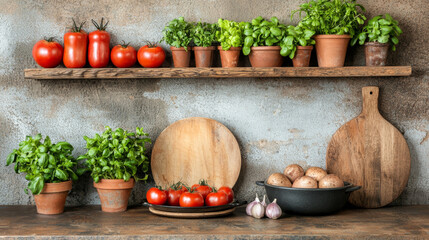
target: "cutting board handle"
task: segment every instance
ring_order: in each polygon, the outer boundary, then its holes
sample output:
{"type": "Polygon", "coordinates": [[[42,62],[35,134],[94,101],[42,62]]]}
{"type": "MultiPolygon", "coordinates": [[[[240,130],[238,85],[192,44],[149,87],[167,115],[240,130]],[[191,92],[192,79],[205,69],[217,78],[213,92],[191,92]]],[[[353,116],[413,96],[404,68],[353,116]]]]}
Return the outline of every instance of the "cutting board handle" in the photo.
{"type": "Polygon", "coordinates": [[[379,88],[375,86],[369,86],[367,87],[363,87],[362,89],[363,103],[362,114],[364,115],[375,114],[379,114],[378,105],[379,88]]]}

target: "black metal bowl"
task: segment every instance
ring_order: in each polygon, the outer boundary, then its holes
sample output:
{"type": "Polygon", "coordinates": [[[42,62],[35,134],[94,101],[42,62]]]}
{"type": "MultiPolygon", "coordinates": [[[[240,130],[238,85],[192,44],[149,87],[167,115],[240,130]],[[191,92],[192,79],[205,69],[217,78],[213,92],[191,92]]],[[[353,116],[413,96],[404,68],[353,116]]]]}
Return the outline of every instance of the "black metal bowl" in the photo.
{"type": "Polygon", "coordinates": [[[361,188],[361,186],[354,186],[348,182],[344,182],[344,187],[319,189],[293,188],[283,187],[271,185],[263,181],[257,181],[256,184],[260,186],[264,186],[268,197],[270,201],[277,199],[277,204],[281,207],[283,211],[293,213],[305,215],[327,215],[339,211],[344,207],[351,192],[352,192],[361,188]]]}
{"type": "Polygon", "coordinates": [[[145,200],[143,203],[144,206],[151,207],[157,210],[168,212],[190,213],[194,213],[209,212],[221,211],[229,209],[240,206],[247,203],[248,202],[235,202],[224,205],[218,206],[212,206],[192,207],[182,207],[178,206],[160,205],[154,205],[149,203],[145,200]]]}

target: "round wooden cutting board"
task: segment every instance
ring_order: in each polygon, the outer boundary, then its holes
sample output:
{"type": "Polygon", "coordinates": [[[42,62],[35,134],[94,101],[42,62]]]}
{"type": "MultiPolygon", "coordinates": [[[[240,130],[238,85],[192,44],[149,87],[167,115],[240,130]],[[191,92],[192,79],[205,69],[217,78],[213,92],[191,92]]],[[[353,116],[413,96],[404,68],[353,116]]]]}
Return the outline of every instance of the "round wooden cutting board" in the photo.
{"type": "Polygon", "coordinates": [[[222,124],[212,119],[198,117],[194,117],[177,121],[162,131],[155,143],[152,151],[151,160],[151,167],[153,176],[156,184],[160,186],[167,187],[176,182],[181,181],[190,186],[197,183],[203,179],[207,179],[210,185],[218,188],[222,186],[226,186],[233,187],[237,180],[240,172],[241,164],[241,156],[238,144],[232,133],[222,124]]]}

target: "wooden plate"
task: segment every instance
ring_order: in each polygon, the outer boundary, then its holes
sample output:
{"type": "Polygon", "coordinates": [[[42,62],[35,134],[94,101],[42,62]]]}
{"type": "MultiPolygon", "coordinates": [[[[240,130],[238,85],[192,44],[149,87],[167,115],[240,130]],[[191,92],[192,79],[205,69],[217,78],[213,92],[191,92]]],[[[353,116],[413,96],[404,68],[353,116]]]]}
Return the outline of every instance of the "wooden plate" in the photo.
{"type": "Polygon", "coordinates": [[[228,215],[232,213],[235,209],[235,207],[230,209],[220,211],[212,212],[191,213],[168,212],[166,211],[157,210],[152,207],[149,207],[149,211],[154,214],[167,217],[182,218],[204,218],[219,217],[228,215]]]}
{"type": "Polygon", "coordinates": [[[160,186],[168,186],[176,182],[181,181],[189,185],[195,184],[203,179],[207,179],[210,185],[218,188],[222,186],[228,186],[232,188],[236,182],[240,173],[241,163],[241,156],[238,144],[232,133],[222,124],[212,119],[198,117],[194,117],[177,121],[162,131],[155,143],[152,151],[151,160],[151,167],[153,176],[156,184],[160,186]]]}

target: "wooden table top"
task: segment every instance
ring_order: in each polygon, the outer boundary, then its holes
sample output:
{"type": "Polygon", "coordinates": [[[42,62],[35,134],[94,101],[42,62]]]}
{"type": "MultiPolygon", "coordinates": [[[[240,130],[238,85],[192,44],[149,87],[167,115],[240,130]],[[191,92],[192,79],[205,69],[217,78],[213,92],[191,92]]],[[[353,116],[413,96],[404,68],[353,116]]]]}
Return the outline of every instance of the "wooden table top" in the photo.
{"type": "Polygon", "coordinates": [[[51,236],[63,239],[68,238],[127,239],[131,238],[170,239],[307,239],[329,238],[336,239],[429,239],[429,205],[421,206],[404,206],[388,207],[377,209],[346,209],[334,215],[326,216],[295,216],[285,215],[280,219],[276,220],[264,219],[256,219],[245,215],[245,210],[242,206],[231,215],[223,218],[201,219],[179,219],[155,216],[144,207],[131,207],[127,212],[119,213],[103,213],[98,206],[69,207],[64,214],[50,216],[37,214],[34,206],[0,206],[0,238],[17,237],[25,237],[31,239],[46,238],[51,236]]]}

